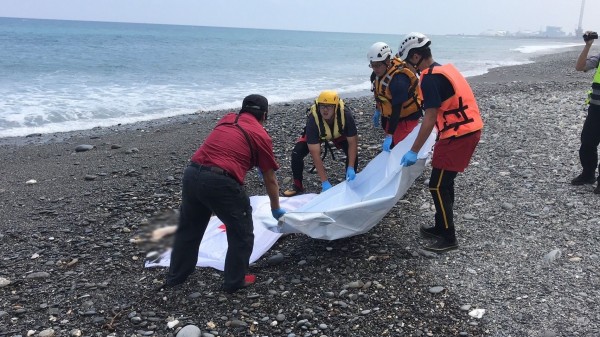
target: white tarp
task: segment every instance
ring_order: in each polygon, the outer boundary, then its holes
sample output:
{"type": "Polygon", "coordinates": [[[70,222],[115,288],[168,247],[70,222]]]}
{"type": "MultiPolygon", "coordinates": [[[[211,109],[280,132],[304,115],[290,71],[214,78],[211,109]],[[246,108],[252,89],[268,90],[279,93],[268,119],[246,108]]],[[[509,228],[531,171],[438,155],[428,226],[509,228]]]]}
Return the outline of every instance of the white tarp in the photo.
{"type": "MultiPolygon", "coordinates": [[[[254,236],[254,248],[250,258],[250,263],[254,262],[270,249],[282,234],[277,233],[267,230],[267,226],[276,226],[277,222],[271,215],[269,196],[251,196],[250,200],[253,210],[254,236]]],[[[214,215],[210,220],[200,246],[197,265],[199,267],[211,267],[223,271],[226,254],[228,248],[225,225],[214,215]]],[[[280,201],[282,207],[288,210],[294,210],[316,196],[316,194],[305,194],[290,198],[281,198],[280,201]]],[[[170,263],[171,250],[168,250],[156,259],[145,261],[145,267],[168,267],[170,263]]]]}
{"type": "MultiPolygon", "coordinates": [[[[250,196],[252,208],[255,240],[250,262],[254,262],[270,249],[283,233],[303,233],[313,238],[329,240],[333,240],[366,233],[380,221],[406,192],[423,170],[425,164],[431,153],[436,134],[431,135],[418,155],[419,159],[415,165],[408,167],[400,167],[401,158],[411,147],[420,127],[420,124],[407,138],[395,146],[391,153],[383,152],[378,155],[361,170],[353,182],[343,182],[320,194],[305,194],[287,198],[280,198],[281,207],[288,211],[278,223],[271,215],[269,196],[250,196]]],[[[200,246],[197,267],[212,267],[219,270],[224,270],[224,262],[228,245],[224,225],[217,217],[212,216],[200,246]]],[[[145,267],[168,267],[170,263],[170,249],[156,259],[145,263],[145,267]]]]}
{"type": "Polygon", "coordinates": [[[426,162],[430,156],[435,139],[435,133],[432,133],[418,155],[419,159],[416,164],[409,167],[402,167],[400,163],[402,156],[410,149],[420,128],[420,124],[408,137],[395,146],[391,152],[383,152],[376,156],[356,177],[354,181],[341,183],[322,193],[294,211],[286,213],[280,220],[277,227],[269,227],[269,229],[281,233],[302,233],[316,239],[333,240],[366,233],[380,221],[406,192],[423,170],[426,162]]]}

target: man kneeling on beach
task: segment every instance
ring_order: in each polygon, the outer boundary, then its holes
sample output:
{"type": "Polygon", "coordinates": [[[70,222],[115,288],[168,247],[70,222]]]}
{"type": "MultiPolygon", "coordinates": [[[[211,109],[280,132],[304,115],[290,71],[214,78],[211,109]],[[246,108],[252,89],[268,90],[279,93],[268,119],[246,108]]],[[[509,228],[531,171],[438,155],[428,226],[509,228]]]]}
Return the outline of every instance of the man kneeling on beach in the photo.
{"type": "Polygon", "coordinates": [[[273,217],[279,219],[285,212],[279,205],[279,188],[275,172],[279,168],[273,153],[272,141],[263,126],[267,118],[268,102],[265,97],[258,95],[250,95],[244,98],[242,107],[238,114],[230,113],[223,117],[192,157],[189,166],[185,169],[182,184],[182,200],[179,223],[176,234],[166,283],[160,288],[170,287],[183,283],[194,270],[197,262],[200,243],[213,213],[225,224],[228,246],[224,268],[224,282],[221,288],[230,294],[255,282],[255,276],[247,274],[254,241],[252,211],[249,198],[243,187],[246,172],[256,166],[261,170],[264,182],[270,201],[273,217]]]}
{"type": "Polygon", "coordinates": [[[344,102],[339,97],[336,91],[327,90],[320,93],[315,102],[308,110],[306,125],[302,134],[297,140],[292,153],[291,166],[294,180],[291,189],[285,191],[283,196],[290,197],[304,192],[303,180],[304,158],[310,153],[321,182],[322,193],[332,187],[328,179],[321,155],[321,142],[328,146],[331,140],[337,148],[342,148],[346,156],[346,178],[349,182],[355,178],[357,165],[358,139],[356,125],[350,110],[344,107],[344,102]]]}

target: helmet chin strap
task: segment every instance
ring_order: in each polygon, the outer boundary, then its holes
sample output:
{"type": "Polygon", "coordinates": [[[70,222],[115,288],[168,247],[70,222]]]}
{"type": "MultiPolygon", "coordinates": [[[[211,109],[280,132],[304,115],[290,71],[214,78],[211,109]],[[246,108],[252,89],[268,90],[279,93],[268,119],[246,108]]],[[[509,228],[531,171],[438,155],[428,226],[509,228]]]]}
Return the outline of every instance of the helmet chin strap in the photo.
{"type": "Polygon", "coordinates": [[[417,73],[418,74],[420,75],[421,70],[420,72],[419,66],[422,62],[423,61],[423,57],[419,55],[420,57],[420,59],[415,63],[412,62],[407,59],[406,62],[413,66],[417,73]]]}

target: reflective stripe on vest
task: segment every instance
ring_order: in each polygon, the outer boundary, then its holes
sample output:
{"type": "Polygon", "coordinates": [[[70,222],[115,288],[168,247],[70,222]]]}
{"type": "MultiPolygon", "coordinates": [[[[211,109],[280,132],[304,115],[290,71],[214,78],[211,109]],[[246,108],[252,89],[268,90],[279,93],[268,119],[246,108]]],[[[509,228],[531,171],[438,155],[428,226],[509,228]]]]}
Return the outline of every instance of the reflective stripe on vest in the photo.
{"type": "Polygon", "coordinates": [[[333,140],[342,136],[345,125],[344,102],[340,98],[340,102],[334,114],[334,120],[333,131],[327,122],[324,121],[321,114],[317,110],[318,102],[317,104],[315,100],[315,104],[310,107],[310,113],[316,124],[318,129],[319,135],[319,140],[333,140]]]}
{"type": "Polygon", "coordinates": [[[600,63],[599,66],[597,66],[592,85],[592,91],[589,96],[589,104],[594,104],[592,105],[600,106],[600,63]]]}
{"type": "Polygon", "coordinates": [[[466,80],[452,64],[431,66],[422,73],[421,78],[422,79],[429,74],[440,74],[446,77],[450,82],[456,94],[442,102],[437,115],[436,126],[439,132],[438,139],[443,139],[451,137],[457,137],[468,134],[483,128],[483,122],[473,93],[469,85],[466,80]]]}
{"type": "Polygon", "coordinates": [[[403,61],[397,58],[393,58],[391,61],[391,66],[383,76],[382,78],[377,78],[374,83],[376,100],[384,117],[390,117],[392,113],[392,95],[389,88],[389,84],[394,76],[401,73],[405,74],[410,79],[410,85],[408,95],[408,99],[402,103],[400,114],[401,118],[408,116],[416,112],[421,111],[421,105],[422,97],[418,83],[418,79],[414,73],[409,69],[403,61]]]}

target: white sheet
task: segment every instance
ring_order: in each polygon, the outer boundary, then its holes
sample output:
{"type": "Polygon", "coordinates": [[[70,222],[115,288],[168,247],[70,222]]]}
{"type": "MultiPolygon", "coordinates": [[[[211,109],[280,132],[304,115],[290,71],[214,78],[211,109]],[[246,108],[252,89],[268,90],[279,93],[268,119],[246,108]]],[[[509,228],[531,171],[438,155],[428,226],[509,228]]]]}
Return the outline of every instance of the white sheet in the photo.
{"type": "Polygon", "coordinates": [[[435,139],[435,133],[432,133],[418,155],[419,159],[416,164],[409,167],[401,167],[400,162],[401,158],[411,147],[420,128],[420,123],[406,139],[396,145],[390,153],[384,151],[378,155],[361,171],[357,175],[354,181],[340,183],[329,190],[320,194],[299,208],[284,215],[276,226],[269,226],[270,230],[281,233],[302,233],[316,239],[333,240],[366,233],[380,221],[406,192],[416,179],[423,171],[426,161],[430,156],[435,139]]]}
{"type": "MultiPolygon", "coordinates": [[[[271,216],[270,203],[268,196],[251,196],[250,200],[253,210],[254,233],[255,237],[254,242],[254,248],[250,260],[251,263],[257,260],[272,247],[282,234],[267,230],[267,226],[276,226],[277,221],[271,216]]],[[[214,215],[210,220],[200,246],[197,265],[199,267],[211,267],[220,270],[224,270],[224,263],[228,246],[225,227],[221,221],[214,215]]],[[[316,194],[305,194],[290,198],[280,198],[280,202],[283,208],[293,210],[316,196],[316,194]]],[[[168,250],[157,258],[157,259],[145,262],[145,267],[168,267],[170,263],[171,250],[168,250]]]]}
{"type": "MultiPolygon", "coordinates": [[[[401,157],[409,150],[419,130],[420,124],[407,138],[395,146],[391,153],[383,152],[378,155],[362,170],[358,173],[354,181],[341,183],[321,194],[305,194],[287,198],[280,198],[281,207],[288,211],[278,223],[271,215],[269,196],[250,196],[253,209],[254,232],[255,238],[254,249],[249,262],[254,262],[270,249],[283,233],[303,233],[313,238],[328,240],[333,240],[365,233],[376,225],[406,192],[423,170],[426,162],[430,156],[435,139],[435,133],[431,135],[418,155],[419,159],[415,165],[405,168],[400,166],[401,157]]],[[[223,223],[216,217],[212,217],[200,246],[197,267],[212,267],[219,270],[224,270],[224,264],[227,248],[227,241],[223,223]]],[[[170,249],[156,259],[145,263],[145,267],[168,267],[170,263],[170,249]]]]}

